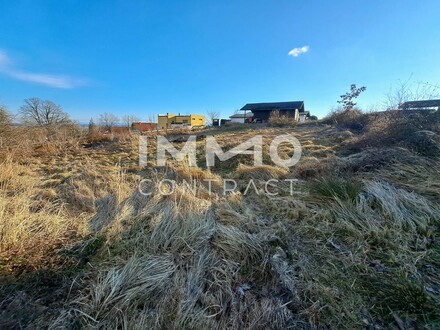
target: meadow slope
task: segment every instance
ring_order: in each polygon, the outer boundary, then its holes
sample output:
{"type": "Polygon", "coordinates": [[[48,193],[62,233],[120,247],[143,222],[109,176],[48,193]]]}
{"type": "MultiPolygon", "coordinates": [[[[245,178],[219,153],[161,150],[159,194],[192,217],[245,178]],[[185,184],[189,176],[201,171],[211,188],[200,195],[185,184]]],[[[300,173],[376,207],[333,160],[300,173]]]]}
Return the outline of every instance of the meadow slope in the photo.
{"type": "MultiPolygon", "coordinates": [[[[340,122],[315,122],[289,127],[248,126],[206,132],[214,135],[225,150],[256,135],[262,135],[265,143],[263,154],[265,165],[253,167],[251,156],[238,156],[207,171],[202,157],[198,169],[177,161],[164,168],[156,168],[153,159],[147,168],[138,167],[138,138],[134,135],[100,143],[54,146],[43,143],[25,155],[11,149],[2,152],[0,179],[0,328],[101,329],[277,329],[300,328],[362,329],[440,327],[440,237],[440,191],[438,126],[420,127],[410,133],[410,142],[388,127],[368,123],[362,128],[345,126],[340,122]],[[300,140],[303,151],[299,163],[288,170],[269,163],[268,144],[279,134],[292,134],[300,140]],[[154,190],[163,178],[176,181],[176,189],[167,197],[156,193],[146,198],[138,190],[138,183],[145,178],[152,179],[154,190]],[[271,179],[279,180],[277,196],[264,195],[264,183],[271,179]],[[223,178],[238,180],[236,192],[223,194],[223,178]],[[197,179],[195,195],[183,183],[197,179]],[[256,188],[244,193],[251,178],[256,188]],[[213,179],[211,194],[204,179],[213,179]]],[[[293,155],[292,146],[282,145],[278,151],[284,158],[293,155]]],[[[203,137],[198,140],[198,154],[203,155],[203,137]]]]}

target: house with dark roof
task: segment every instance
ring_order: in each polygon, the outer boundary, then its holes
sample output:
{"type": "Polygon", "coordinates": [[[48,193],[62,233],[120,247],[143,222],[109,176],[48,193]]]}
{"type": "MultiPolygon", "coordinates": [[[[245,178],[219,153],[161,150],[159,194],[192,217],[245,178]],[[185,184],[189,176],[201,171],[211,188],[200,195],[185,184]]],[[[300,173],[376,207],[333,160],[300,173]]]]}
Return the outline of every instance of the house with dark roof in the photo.
{"type": "Polygon", "coordinates": [[[247,111],[252,112],[254,122],[267,122],[270,116],[273,111],[278,110],[281,116],[287,116],[285,117],[295,118],[295,120],[300,121],[300,116],[302,115],[305,121],[306,113],[304,105],[304,101],[294,101],[292,102],[283,102],[261,103],[249,103],[240,109],[240,111],[243,111],[246,116],[247,111]]]}
{"type": "Polygon", "coordinates": [[[248,123],[252,122],[253,115],[252,112],[247,112],[245,113],[237,113],[229,117],[231,122],[234,123],[248,123]]]}
{"type": "Polygon", "coordinates": [[[420,110],[429,109],[429,110],[433,109],[440,110],[440,99],[434,99],[432,100],[428,100],[410,101],[403,103],[399,106],[399,109],[406,110],[416,110],[416,109],[420,110]]]}

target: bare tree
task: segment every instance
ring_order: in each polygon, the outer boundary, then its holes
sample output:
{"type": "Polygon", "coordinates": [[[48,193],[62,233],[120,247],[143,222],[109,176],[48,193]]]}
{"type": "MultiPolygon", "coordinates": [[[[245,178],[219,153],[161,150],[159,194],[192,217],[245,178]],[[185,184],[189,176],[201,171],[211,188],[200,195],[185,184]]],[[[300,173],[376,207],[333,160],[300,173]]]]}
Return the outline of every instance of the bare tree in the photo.
{"type": "Polygon", "coordinates": [[[88,134],[91,135],[95,134],[97,131],[97,127],[92,117],[89,122],[88,129],[88,134]]]}
{"type": "Polygon", "coordinates": [[[3,146],[4,141],[2,140],[9,138],[12,130],[11,129],[11,116],[3,105],[0,105],[0,147],[4,147],[3,146]]]}
{"type": "Polygon", "coordinates": [[[394,110],[398,109],[404,103],[408,101],[426,100],[438,98],[440,97],[440,86],[435,85],[427,82],[417,82],[415,83],[411,81],[412,77],[411,76],[405,81],[399,81],[396,87],[391,86],[389,92],[385,96],[383,103],[383,106],[388,110],[394,110]]]}
{"type": "Polygon", "coordinates": [[[99,121],[100,127],[106,130],[111,130],[111,128],[115,126],[119,121],[119,118],[115,115],[111,113],[106,113],[100,115],[99,121]]]}
{"type": "Polygon", "coordinates": [[[210,124],[212,125],[213,123],[213,119],[219,119],[220,113],[217,111],[210,109],[212,110],[208,110],[207,112],[210,124]]]}
{"type": "Polygon", "coordinates": [[[139,122],[140,120],[140,118],[136,116],[132,115],[125,115],[122,117],[122,121],[124,125],[130,129],[134,121],[135,122],[139,122]]]}
{"type": "Polygon", "coordinates": [[[149,116],[148,114],[148,122],[150,123],[154,123],[156,119],[155,120],[156,116],[154,114],[150,114],[149,116]]]}
{"type": "Polygon", "coordinates": [[[19,112],[21,117],[21,121],[26,125],[41,126],[51,126],[59,124],[63,124],[72,123],[67,113],[62,110],[61,106],[60,106],[49,100],[42,100],[38,98],[29,98],[24,100],[24,105],[20,108],[19,112]]]}
{"type": "Polygon", "coordinates": [[[11,117],[7,110],[5,106],[1,105],[0,106],[0,124],[1,126],[5,125],[9,125],[11,120],[11,117]]]}

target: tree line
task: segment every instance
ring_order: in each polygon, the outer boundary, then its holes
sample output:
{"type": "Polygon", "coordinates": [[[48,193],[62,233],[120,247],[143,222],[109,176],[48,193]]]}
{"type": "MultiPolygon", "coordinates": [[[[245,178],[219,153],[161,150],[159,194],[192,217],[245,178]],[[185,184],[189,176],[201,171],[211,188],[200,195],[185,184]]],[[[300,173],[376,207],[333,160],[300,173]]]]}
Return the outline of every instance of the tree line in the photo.
{"type": "MultiPolygon", "coordinates": [[[[21,124],[28,126],[48,128],[48,130],[52,130],[56,127],[78,126],[63,109],[60,105],[50,100],[45,100],[35,97],[25,99],[23,104],[19,109],[18,114],[18,118],[21,124]]],[[[440,97],[440,86],[435,85],[423,82],[412,84],[411,77],[406,81],[402,82],[396,87],[390,89],[382,103],[382,108],[387,110],[394,109],[398,109],[401,104],[410,100],[431,99],[440,97]]],[[[100,130],[109,131],[113,127],[120,125],[124,127],[131,128],[133,122],[137,122],[141,119],[134,115],[126,115],[119,117],[109,112],[105,112],[99,116],[96,124],[93,118],[90,119],[89,126],[96,130],[100,130]]],[[[346,111],[355,109],[357,97],[366,90],[366,87],[357,87],[354,83],[350,87],[350,91],[340,96],[338,103],[342,106],[341,110],[346,111]]],[[[0,104],[0,135],[9,130],[14,117],[7,111],[6,107],[0,104]]],[[[207,115],[211,120],[219,117],[219,113],[211,109],[207,111],[207,115]]],[[[154,121],[150,115],[149,121],[154,121]]]]}
{"type": "MultiPolygon", "coordinates": [[[[45,100],[34,97],[25,99],[23,104],[19,109],[17,118],[21,124],[26,126],[45,127],[45,128],[58,126],[73,125],[78,124],[70,118],[68,113],[64,111],[62,107],[50,100],[45,100]]],[[[105,130],[109,130],[113,127],[121,124],[126,127],[130,128],[134,122],[140,121],[140,118],[134,115],[126,115],[119,117],[111,113],[106,112],[100,115],[98,119],[98,124],[96,125],[93,118],[90,119],[90,125],[97,126],[105,130]]],[[[5,106],[0,105],[0,130],[5,125],[10,124],[14,117],[8,112],[5,106]]]]}

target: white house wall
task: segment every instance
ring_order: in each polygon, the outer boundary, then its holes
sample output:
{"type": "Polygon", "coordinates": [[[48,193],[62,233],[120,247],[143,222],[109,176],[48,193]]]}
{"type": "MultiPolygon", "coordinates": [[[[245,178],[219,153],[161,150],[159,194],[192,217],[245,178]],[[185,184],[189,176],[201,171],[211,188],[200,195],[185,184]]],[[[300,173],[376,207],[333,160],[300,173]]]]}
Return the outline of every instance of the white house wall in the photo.
{"type": "Polygon", "coordinates": [[[239,123],[243,124],[245,123],[245,119],[243,118],[230,118],[232,123],[239,123]]]}

